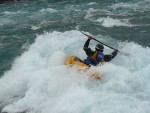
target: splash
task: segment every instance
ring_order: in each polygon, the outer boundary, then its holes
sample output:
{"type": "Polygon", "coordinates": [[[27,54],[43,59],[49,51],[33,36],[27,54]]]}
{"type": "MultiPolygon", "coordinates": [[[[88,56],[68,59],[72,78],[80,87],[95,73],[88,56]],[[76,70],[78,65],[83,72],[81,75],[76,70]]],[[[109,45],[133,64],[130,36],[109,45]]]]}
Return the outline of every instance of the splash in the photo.
{"type": "Polygon", "coordinates": [[[109,17],[103,18],[105,17],[101,18],[98,19],[94,21],[97,22],[98,22],[102,24],[102,26],[107,27],[121,26],[126,26],[131,27],[132,26],[128,21],[128,20],[123,19],[125,20],[114,19],[109,17]]]}
{"type": "Polygon", "coordinates": [[[44,12],[52,13],[56,13],[57,11],[57,10],[50,8],[46,8],[48,9],[43,9],[39,11],[42,13],[46,13],[44,12]]]}
{"type": "MultiPolygon", "coordinates": [[[[135,43],[121,42],[117,43],[119,49],[124,53],[129,53],[129,56],[119,53],[115,59],[111,62],[107,63],[100,67],[92,67],[90,71],[97,71],[103,75],[103,80],[97,81],[90,79],[88,71],[87,73],[79,74],[75,68],[69,68],[64,65],[64,60],[67,55],[75,55],[81,58],[85,58],[86,56],[82,49],[82,47],[86,39],[87,38],[77,31],[67,31],[63,33],[59,32],[46,33],[42,35],[38,35],[35,41],[26,52],[16,59],[12,65],[12,69],[6,72],[0,80],[0,98],[1,106],[3,107],[2,112],[13,112],[44,113],[95,113],[99,112],[104,113],[125,113],[129,112],[136,113],[146,113],[150,111],[150,90],[149,92],[150,84],[149,82],[150,78],[149,73],[150,63],[149,65],[150,59],[149,57],[150,53],[150,48],[145,48],[135,43]],[[143,53],[145,54],[138,54],[143,53]]],[[[105,47],[105,51],[110,54],[111,50],[105,47]]],[[[91,47],[95,46],[96,42],[91,42],[91,47]]],[[[107,39],[108,44],[110,39],[107,39]]],[[[102,40],[106,40],[105,38],[102,40]]]]}

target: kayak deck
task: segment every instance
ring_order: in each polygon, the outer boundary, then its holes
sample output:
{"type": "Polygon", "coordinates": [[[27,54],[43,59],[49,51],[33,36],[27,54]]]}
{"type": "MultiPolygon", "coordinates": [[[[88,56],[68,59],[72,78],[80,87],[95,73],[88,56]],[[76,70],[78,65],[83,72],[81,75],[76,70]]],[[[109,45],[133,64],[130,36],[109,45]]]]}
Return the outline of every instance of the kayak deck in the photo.
{"type": "MultiPolygon", "coordinates": [[[[86,72],[91,69],[90,68],[90,67],[82,62],[80,62],[76,56],[67,56],[65,63],[65,65],[70,66],[68,67],[76,66],[77,69],[79,73],[82,72],[86,72]]],[[[97,80],[103,79],[102,78],[102,77],[99,73],[95,72],[90,75],[91,77],[96,79],[97,80]]]]}

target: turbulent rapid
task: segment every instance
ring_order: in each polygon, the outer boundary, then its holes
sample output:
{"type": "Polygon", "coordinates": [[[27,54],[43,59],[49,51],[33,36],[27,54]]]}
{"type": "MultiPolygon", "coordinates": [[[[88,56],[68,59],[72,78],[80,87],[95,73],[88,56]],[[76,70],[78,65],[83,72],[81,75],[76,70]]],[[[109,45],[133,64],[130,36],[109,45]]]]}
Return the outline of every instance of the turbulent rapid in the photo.
{"type": "MultiPolygon", "coordinates": [[[[119,42],[115,42],[122,53],[117,54],[119,55],[111,62],[103,65],[104,66],[92,67],[91,71],[95,71],[100,73],[103,75],[103,79],[99,81],[91,80],[89,76],[88,72],[82,74],[78,74],[76,69],[68,67],[64,65],[65,57],[68,55],[75,55],[81,58],[85,58],[86,56],[82,49],[82,45],[87,38],[78,31],[67,31],[63,33],[59,32],[46,33],[43,35],[38,35],[35,41],[26,52],[16,59],[11,70],[5,73],[5,74],[0,80],[0,87],[1,91],[0,96],[1,103],[3,103],[4,108],[1,110],[4,112],[21,112],[25,111],[33,113],[35,112],[46,113],[46,112],[53,113],[60,113],[64,112],[68,113],[72,112],[73,113],[77,112],[81,113],[86,112],[92,113],[97,112],[103,112],[101,113],[110,112],[137,112],[141,112],[146,113],[150,110],[149,105],[149,91],[150,85],[149,81],[150,77],[149,75],[150,61],[149,54],[150,56],[150,48],[144,48],[137,44],[133,43],[119,42]],[[146,53],[145,55],[139,55],[140,51],[146,53]],[[133,52],[135,48],[137,51],[133,52]]],[[[105,47],[105,51],[108,52],[112,51],[109,48],[105,47]]],[[[94,47],[95,42],[91,42],[91,47],[94,47]]],[[[99,38],[102,40],[107,40],[104,38],[99,38]]],[[[107,41],[109,42],[109,38],[107,41]]]]}
{"type": "MultiPolygon", "coordinates": [[[[141,1],[135,0],[128,0],[127,2],[115,1],[117,2],[95,1],[92,2],[88,1],[63,1],[59,2],[46,0],[44,1],[29,1],[12,3],[0,4],[0,34],[0,56],[1,60],[0,71],[0,107],[1,113],[149,113],[150,111],[150,69],[150,48],[149,31],[150,25],[149,21],[150,15],[150,0],[145,0],[141,1]],[[77,69],[73,67],[71,68],[65,65],[66,56],[73,55],[78,57],[83,60],[87,57],[83,49],[83,45],[88,38],[79,31],[82,31],[93,36],[98,40],[119,50],[118,55],[111,61],[96,67],[92,66],[89,71],[79,74],[77,69]],[[95,80],[89,75],[94,72],[100,73],[102,76],[102,80],[95,80]]],[[[105,46],[104,47],[104,54],[110,54],[113,50],[105,46]]],[[[94,50],[95,46],[98,42],[91,40],[90,47],[94,50]]]]}

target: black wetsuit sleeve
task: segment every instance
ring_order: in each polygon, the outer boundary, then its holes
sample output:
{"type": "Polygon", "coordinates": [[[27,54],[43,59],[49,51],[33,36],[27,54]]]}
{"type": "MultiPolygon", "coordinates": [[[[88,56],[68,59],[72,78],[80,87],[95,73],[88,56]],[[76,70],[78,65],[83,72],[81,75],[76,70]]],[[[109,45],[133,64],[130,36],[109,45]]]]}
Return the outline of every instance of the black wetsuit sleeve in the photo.
{"type": "Polygon", "coordinates": [[[90,39],[88,39],[85,43],[83,49],[85,52],[87,56],[89,56],[93,55],[94,51],[91,50],[91,48],[89,48],[90,39]]]}
{"type": "Polygon", "coordinates": [[[104,60],[105,62],[109,62],[111,60],[117,55],[117,51],[115,49],[111,54],[107,55],[104,55],[104,60]]]}

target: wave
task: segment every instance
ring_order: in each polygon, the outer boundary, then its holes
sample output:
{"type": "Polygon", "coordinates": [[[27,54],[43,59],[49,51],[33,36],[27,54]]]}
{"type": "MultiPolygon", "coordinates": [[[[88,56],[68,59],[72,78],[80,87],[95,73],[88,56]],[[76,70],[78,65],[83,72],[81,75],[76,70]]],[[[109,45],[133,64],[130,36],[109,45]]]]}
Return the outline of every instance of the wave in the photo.
{"type": "Polygon", "coordinates": [[[40,12],[42,13],[46,12],[51,13],[56,13],[57,11],[57,10],[50,8],[46,8],[48,9],[41,9],[40,12]]]}
{"type": "Polygon", "coordinates": [[[113,4],[111,7],[113,10],[122,9],[127,10],[129,13],[132,9],[132,11],[148,11],[149,9],[150,3],[149,5],[150,1],[148,0],[138,1],[136,0],[128,3],[124,3],[122,2],[113,4]]]}
{"type": "MultiPolygon", "coordinates": [[[[104,78],[100,81],[97,81],[90,79],[89,74],[90,72],[79,74],[75,68],[69,68],[64,65],[65,57],[69,55],[75,55],[83,59],[86,57],[85,53],[83,52],[82,47],[87,38],[77,31],[73,30],[74,31],[58,32],[55,31],[50,33],[46,33],[42,35],[38,35],[35,41],[26,52],[16,59],[12,65],[12,69],[6,72],[0,80],[0,105],[3,107],[2,112],[19,112],[38,113],[64,113],[62,112],[68,113],[72,112],[73,113],[83,113],[87,112],[92,113],[99,112],[104,113],[108,112],[113,113],[118,113],[121,111],[124,113],[128,112],[137,113],[146,113],[150,110],[149,106],[150,102],[149,93],[150,84],[149,82],[150,78],[149,73],[150,63],[150,48],[145,48],[133,42],[121,42],[115,41],[118,48],[122,53],[118,53],[117,57],[111,62],[106,63],[102,66],[96,67],[91,67],[91,72],[98,72],[102,74],[104,78]],[[128,55],[124,54],[128,52],[128,55]]],[[[109,39],[102,37],[98,39],[103,40],[109,43],[109,39]]],[[[113,51],[106,47],[104,52],[109,53],[113,51]]],[[[91,45],[92,49],[97,42],[92,41],[91,45]]]]}
{"type": "Polygon", "coordinates": [[[11,15],[9,16],[14,15],[25,14],[29,12],[18,11],[16,12],[11,11],[13,12],[7,11],[5,11],[1,14],[7,15],[11,15]]]}
{"type": "Polygon", "coordinates": [[[96,12],[96,15],[104,13],[102,14],[105,15],[110,15],[108,11],[102,10],[104,11],[100,10],[102,11],[99,10],[90,8],[87,12],[87,16],[86,14],[85,19],[90,20],[90,21],[100,23],[102,26],[107,27],[121,26],[132,27],[136,25],[132,25],[129,21],[129,19],[115,19],[109,16],[103,17],[104,16],[101,17],[100,15],[100,18],[96,18],[96,20],[94,17],[96,12]]]}
{"type": "Polygon", "coordinates": [[[115,19],[109,17],[105,17],[107,18],[101,17],[103,18],[100,18],[94,21],[94,22],[98,22],[102,24],[102,26],[107,27],[121,26],[123,26],[132,27],[133,25],[129,23],[127,19],[123,19],[125,20],[121,19],[123,20],[115,19]]]}

